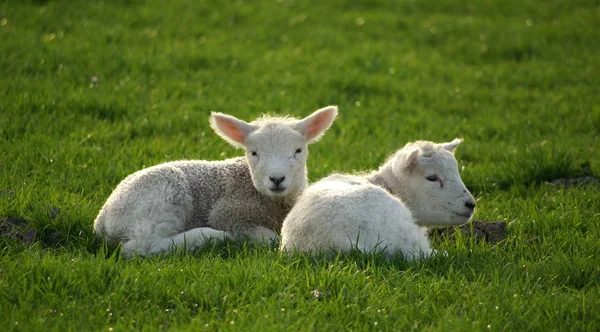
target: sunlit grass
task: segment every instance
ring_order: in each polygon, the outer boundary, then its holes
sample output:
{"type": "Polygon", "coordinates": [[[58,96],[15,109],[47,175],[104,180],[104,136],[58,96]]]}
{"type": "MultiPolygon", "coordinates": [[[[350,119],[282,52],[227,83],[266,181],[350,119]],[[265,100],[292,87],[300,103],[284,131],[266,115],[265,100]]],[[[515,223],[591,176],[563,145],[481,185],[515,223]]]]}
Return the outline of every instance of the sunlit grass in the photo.
{"type": "Polygon", "coordinates": [[[0,325],[6,330],[124,330],[128,329],[227,330],[567,330],[592,331],[600,329],[600,198],[598,185],[565,188],[547,183],[555,179],[600,174],[600,43],[599,11],[597,2],[491,1],[468,4],[457,1],[333,1],[308,3],[297,1],[58,1],[0,2],[0,217],[24,218],[37,235],[33,243],[24,243],[17,235],[0,237],[0,325]],[[332,258],[279,255],[276,244],[217,243],[193,252],[126,260],[113,248],[106,248],[92,233],[92,221],[116,184],[131,172],[160,162],[185,158],[220,159],[241,155],[211,132],[207,119],[210,111],[223,111],[249,121],[263,113],[288,113],[300,118],[329,103],[339,105],[340,115],[323,139],[310,147],[309,176],[313,181],[333,171],[351,172],[376,167],[392,152],[415,138],[443,141],[463,136],[465,141],[456,152],[464,181],[479,201],[475,219],[508,222],[508,239],[494,246],[462,235],[449,239],[436,238],[433,245],[449,255],[410,264],[399,257],[387,262],[382,255],[353,253],[332,258]]]}

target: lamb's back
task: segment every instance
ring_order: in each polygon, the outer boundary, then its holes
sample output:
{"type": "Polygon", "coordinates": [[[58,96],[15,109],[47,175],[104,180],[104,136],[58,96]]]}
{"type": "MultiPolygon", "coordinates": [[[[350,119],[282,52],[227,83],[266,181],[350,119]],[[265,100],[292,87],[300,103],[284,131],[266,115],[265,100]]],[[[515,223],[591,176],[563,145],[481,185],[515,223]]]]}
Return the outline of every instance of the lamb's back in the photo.
{"type": "Polygon", "coordinates": [[[282,232],[284,237],[284,246],[289,248],[294,247],[301,249],[326,249],[333,244],[339,245],[343,243],[350,245],[349,240],[356,240],[355,234],[371,230],[373,223],[374,211],[391,210],[389,205],[393,199],[385,190],[371,183],[363,177],[349,175],[333,174],[309,186],[300,197],[285,221],[282,232]]]}
{"type": "Polygon", "coordinates": [[[211,209],[217,202],[224,198],[245,200],[250,199],[260,199],[261,196],[255,188],[252,181],[248,165],[244,157],[240,157],[221,161],[188,160],[176,161],[167,163],[167,165],[178,168],[183,172],[187,180],[189,193],[192,197],[193,201],[193,209],[192,218],[186,227],[186,229],[206,226],[211,209]]]}

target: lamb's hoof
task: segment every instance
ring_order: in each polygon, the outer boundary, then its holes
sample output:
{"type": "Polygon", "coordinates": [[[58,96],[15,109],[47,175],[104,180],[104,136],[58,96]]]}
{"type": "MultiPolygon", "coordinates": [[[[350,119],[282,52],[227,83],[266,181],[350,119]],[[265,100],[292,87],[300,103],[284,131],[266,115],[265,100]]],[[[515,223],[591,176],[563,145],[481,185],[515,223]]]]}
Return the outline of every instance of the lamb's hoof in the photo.
{"type": "Polygon", "coordinates": [[[139,248],[136,246],[138,245],[137,241],[133,240],[130,240],[122,244],[122,254],[127,258],[131,258],[136,255],[143,257],[148,255],[148,253],[145,249],[139,248]]]}

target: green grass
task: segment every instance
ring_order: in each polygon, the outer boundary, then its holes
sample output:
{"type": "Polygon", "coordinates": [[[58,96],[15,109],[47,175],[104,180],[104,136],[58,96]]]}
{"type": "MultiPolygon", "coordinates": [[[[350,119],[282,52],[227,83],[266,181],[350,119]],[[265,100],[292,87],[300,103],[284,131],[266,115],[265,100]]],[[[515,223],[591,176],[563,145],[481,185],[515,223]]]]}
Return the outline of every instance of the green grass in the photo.
{"type": "Polygon", "coordinates": [[[600,4],[596,1],[481,1],[466,5],[461,1],[179,1],[40,1],[0,3],[0,216],[25,217],[38,234],[32,245],[7,236],[0,237],[0,325],[5,330],[250,330],[559,330],[596,331],[600,329],[600,190],[598,186],[562,188],[545,184],[556,178],[600,174],[600,4]],[[393,151],[416,138],[443,141],[465,137],[457,153],[464,181],[479,201],[475,219],[508,222],[508,240],[494,246],[465,237],[434,241],[434,247],[448,252],[448,256],[414,263],[355,253],[332,259],[280,255],[274,246],[238,243],[215,244],[195,252],[126,260],[97,241],[92,232],[93,219],[113,188],[128,174],[146,166],[181,158],[220,159],[241,155],[212,133],[207,120],[210,111],[223,111],[249,121],[263,113],[288,113],[300,118],[329,103],[339,105],[341,115],[321,141],[311,147],[309,165],[311,181],[337,170],[347,172],[376,167],[393,151]]]}

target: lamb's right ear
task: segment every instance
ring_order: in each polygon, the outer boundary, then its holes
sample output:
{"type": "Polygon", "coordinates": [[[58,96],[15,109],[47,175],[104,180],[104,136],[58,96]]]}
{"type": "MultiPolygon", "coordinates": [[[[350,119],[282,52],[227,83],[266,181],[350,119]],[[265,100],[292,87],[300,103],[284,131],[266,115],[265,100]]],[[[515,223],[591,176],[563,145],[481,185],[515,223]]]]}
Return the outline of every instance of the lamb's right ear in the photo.
{"type": "Polygon", "coordinates": [[[210,119],[210,124],[214,131],[220,136],[235,147],[245,147],[245,137],[253,131],[257,129],[256,127],[242,120],[240,120],[232,116],[212,111],[210,119]]]}
{"type": "Polygon", "coordinates": [[[296,129],[302,133],[306,138],[309,143],[315,142],[321,138],[326,130],[330,127],[339,112],[337,106],[327,106],[329,107],[322,108],[316,111],[307,117],[303,119],[298,121],[296,125],[296,129]]]}
{"type": "Polygon", "coordinates": [[[452,153],[454,153],[454,152],[458,145],[460,145],[463,141],[463,139],[459,138],[455,138],[453,141],[445,143],[440,143],[440,147],[441,146],[446,150],[452,153]]]}

